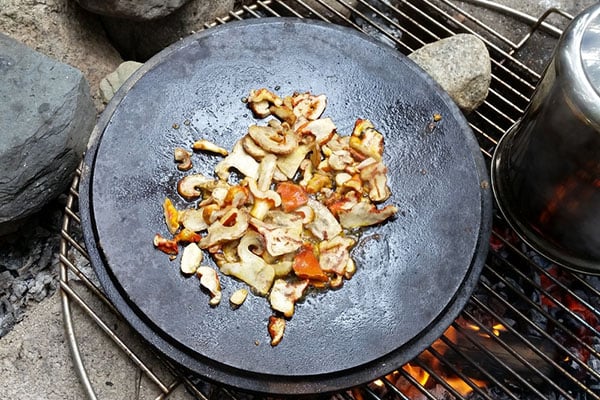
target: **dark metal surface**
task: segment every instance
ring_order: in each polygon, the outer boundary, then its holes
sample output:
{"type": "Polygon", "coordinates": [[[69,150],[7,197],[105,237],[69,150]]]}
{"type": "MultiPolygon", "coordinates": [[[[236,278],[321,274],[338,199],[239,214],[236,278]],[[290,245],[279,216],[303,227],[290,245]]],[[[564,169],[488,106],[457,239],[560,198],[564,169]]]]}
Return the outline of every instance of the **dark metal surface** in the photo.
{"type": "MultiPolygon", "coordinates": [[[[253,391],[302,394],[337,390],[379,377],[411,359],[438,337],[460,312],[478,278],[487,250],[491,211],[490,192],[482,156],[464,118],[451,100],[427,75],[402,55],[352,30],[321,23],[291,19],[265,19],[226,24],[181,41],[148,61],[119,91],[100,120],[82,172],[81,198],[83,229],[93,265],[111,301],[142,336],[174,361],[208,378],[253,391]],[[151,246],[155,232],[166,233],[160,204],[168,195],[180,209],[189,205],[176,195],[176,181],[183,175],[174,168],[172,148],[187,145],[203,136],[229,149],[254,120],[240,99],[258,87],[278,88],[281,94],[307,90],[328,95],[327,115],[334,119],[341,134],[349,134],[356,118],[370,118],[386,137],[385,161],[390,170],[391,201],[401,210],[397,218],[386,225],[366,230],[353,253],[359,272],[340,290],[311,294],[299,305],[280,346],[270,348],[266,324],[271,312],[265,299],[251,296],[241,308],[233,312],[225,303],[212,309],[197,280],[182,277],[177,264],[151,246]],[[433,113],[442,113],[443,119],[432,127],[433,113]]],[[[194,154],[195,171],[210,174],[218,158],[194,154]]],[[[225,298],[243,284],[227,278],[222,281],[225,298]]]]}

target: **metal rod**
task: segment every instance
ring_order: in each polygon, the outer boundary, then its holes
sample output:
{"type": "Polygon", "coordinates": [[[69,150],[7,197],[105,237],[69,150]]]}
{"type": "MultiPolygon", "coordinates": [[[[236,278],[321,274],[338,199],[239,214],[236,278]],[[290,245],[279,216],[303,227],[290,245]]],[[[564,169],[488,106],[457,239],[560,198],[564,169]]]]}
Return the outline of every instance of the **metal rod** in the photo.
{"type": "Polygon", "coordinates": [[[61,282],[61,289],[68,294],[70,298],[74,300],[94,321],[108,336],[149,378],[151,380],[165,393],[169,392],[168,386],[163,383],[145,364],[111,329],[87,303],[74,291],[65,282],[61,282]]]}

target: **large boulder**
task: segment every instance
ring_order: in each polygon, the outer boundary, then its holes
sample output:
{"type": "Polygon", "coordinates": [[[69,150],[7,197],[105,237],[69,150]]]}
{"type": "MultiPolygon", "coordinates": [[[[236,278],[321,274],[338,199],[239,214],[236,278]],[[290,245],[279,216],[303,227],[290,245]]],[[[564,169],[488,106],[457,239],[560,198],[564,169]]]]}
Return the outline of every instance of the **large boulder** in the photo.
{"type": "Polygon", "coordinates": [[[234,0],[218,0],[214,1],[204,0],[191,0],[176,11],[163,18],[147,21],[135,21],[117,18],[101,17],[108,35],[121,54],[127,59],[141,61],[143,62],[164,48],[180,39],[203,29],[205,23],[213,23],[216,18],[227,15],[234,7],[234,0]]]}
{"type": "Polygon", "coordinates": [[[76,0],[82,7],[94,13],[119,18],[139,20],[147,20],[164,17],[170,14],[184,4],[189,0],[76,0]]]}
{"type": "Polygon", "coordinates": [[[65,191],[71,180],[73,172],[80,160],[96,120],[96,110],[90,96],[88,83],[80,71],[70,66],[52,59],[0,33],[0,234],[13,229],[18,222],[41,208],[52,199],[65,191]]]}
{"type": "Polygon", "coordinates": [[[103,107],[98,94],[98,89],[100,80],[115,69],[123,60],[117,51],[110,43],[101,25],[99,17],[84,10],[74,0],[0,0],[0,32],[1,32],[54,59],[72,66],[83,72],[91,87],[91,93],[99,110],[103,107]]]}
{"type": "Polygon", "coordinates": [[[465,113],[471,112],[484,102],[488,94],[491,80],[491,61],[488,50],[482,40],[471,34],[460,34],[425,45],[408,56],[433,77],[452,98],[465,113]]]}

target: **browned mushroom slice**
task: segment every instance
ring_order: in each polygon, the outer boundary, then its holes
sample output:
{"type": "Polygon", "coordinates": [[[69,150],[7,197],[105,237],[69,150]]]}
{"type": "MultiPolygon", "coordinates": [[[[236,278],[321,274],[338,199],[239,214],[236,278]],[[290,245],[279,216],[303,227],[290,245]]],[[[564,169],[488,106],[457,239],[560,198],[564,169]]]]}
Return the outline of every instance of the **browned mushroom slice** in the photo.
{"type": "Polygon", "coordinates": [[[207,235],[198,242],[199,247],[205,249],[229,241],[237,239],[243,236],[248,227],[249,218],[245,211],[233,207],[217,221],[210,225],[207,230],[207,235]]]}
{"type": "Polygon", "coordinates": [[[258,179],[258,170],[259,164],[253,157],[246,153],[240,139],[238,140],[233,147],[232,151],[229,155],[219,162],[215,168],[215,172],[219,178],[226,181],[229,177],[229,169],[234,168],[246,176],[258,179]]]}
{"type": "Polygon", "coordinates": [[[273,316],[269,316],[268,331],[271,338],[271,343],[270,341],[271,346],[277,346],[281,341],[283,337],[286,325],[286,322],[284,318],[273,316]]]}
{"type": "Polygon", "coordinates": [[[359,164],[357,168],[360,172],[360,178],[364,184],[365,187],[368,191],[368,197],[374,202],[381,202],[389,198],[392,193],[387,185],[387,167],[380,161],[367,163],[367,161],[374,159],[370,158],[359,164]]]}
{"type": "Polygon", "coordinates": [[[179,180],[177,187],[178,189],[178,193],[184,198],[189,201],[194,200],[203,195],[201,190],[212,191],[215,185],[216,185],[216,181],[203,175],[203,174],[198,173],[196,174],[188,175],[179,180]]]}
{"type": "Polygon", "coordinates": [[[394,215],[397,211],[396,207],[392,205],[388,205],[381,209],[377,209],[374,204],[362,201],[355,205],[348,211],[343,210],[338,213],[341,226],[347,229],[351,229],[368,226],[375,225],[383,222],[394,215]]]}
{"type": "Polygon", "coordinates": [[[309,281],[307,280],[292,282],[288,282],[283,279],[276,279],[271,290],[269,297],[271,308],[284,314],[284,316],[289,318],[293,316],[296,302],[303,296],[304,291],[308,285],[309,281]]]}
{"type": "Polygon", "coordinates": [[[278,118],[283,121],[287,122],[291,127],[296,123],[297,117],[291,108],[285,105],[277,106],[269,106],[270,113],[278,118]]]}
{"type": "Polygon", "coordinates": [[[320,95],[316,96],[309,93],[297,94],[299,95],[294,96],[292,100],[294,105],[293,112],[299,117],[303,117],[309,120],[315,120],[319,118],[324,111],[327,103],[327,99],[325,95],[320,95]]]}
{"type": "Polygon", "coordinates": [[[172,202],[169,198],[165,198],[163,205],[163,212],[166,224],[168,229],[171,234],[175,234],[175,232],[179,229],[180,225],[179,220],[179,212],[172,203],[172,202]]]}
{"type": "Polygon", "coordinates": [[[249,95],[247,99],[249,103],[254,103],[263,101],[267,101],[269,103],[274,105],[279,106],[283,105],[283,100],[277,95],[265,88],[261,88],[256,90],[251,90],[249,95]]]}
{"type": "Polygon", "coordinates": [[[371,157],[378,161],[381,160],[383,153],[384,143],[383,135],[377,131],[369,120],[357,119],[352,135],[349,140],[349,144],[351,148],[360,153],[366,157],[371,157]]]}
{"type": "Polygon", "coordinates": [[[154,246],[166,254],[174,256],[178,254],[178,245],[176,240],[164,238],[161,234],[155,234],[153,241],[154,246]]]}
{"type": "Polygon", "coordinates": [[[268,126],[251,125],[248,130],[249,136],[264,150],[271,153],[279,155],[282,154],[290,154],[298,145],[298,141],[296,135],[287,123],[280,124],[272,123],[268,126]]]}
{"type": "Polygon", "coordinates": [[[177,168],[181,171],[186,171],[192,168],[191,153],[181,147],[177,147],[174,151],[174,160],[178,163],[177,168]]]}
{"type": "Polygon", "coordinates": [[[192,148],[197,151],[206,151],[222,155],[223,156],[227,156],[229,151],[205,139],[201,139],[194,142],[192,148]]]}
{"type": "Polygon", "coordinates": [[[350,259],[349,250],[355,243],[355,240],[345,237],[337,236],[330,240],[321,242],[319,245],[319,263],[323,271],[334,273],[338,275],[342,275],[345,273],[347,265],[350,259]]]}
{"type": "Polygon", "coordinates": [[[249,135],[245,135],[241,140],[242,145],[246,153],[253,157],[255,160],[260,160],[264,157],[269,153],[260,147],[249,135]]]}
{"type": "Polygon", "coordinates": [[[203,216],[203,211],[205,211],[201,208],[199,209],[184,209],[179,212],[179,222],[183,227],[195,232],[199,232],[204,230],[208,228],[208,225],[203,216]]]}
{"type": "Polygon", "coordinates": [[[336,127],[331,118],[322,118],[307,122],[298,128],[298,133],[302,136],[307,135],[311,135],[315,137],[315,141],[320,145],[322,145],[327,142],[333,137],[336,130],[336,127]]]}
{"type": "Polygon", "coordinates": [[[300,248],[303,242],[301,238],[302,228],[301,217],[294,215],[292,216],[297,219],[294,221],[290,220],[289,225],[278,225],[265,223],[255,218],[250,218],[250,224],[255,227],[258,232],[264,237],[266,249],[271,256],[278,256],[293,252],[300,248]]]}
{"type": "Polygon", "coordinates": [[[325,205],[314,199],[309,199],[307,204],[314,212],[314,218],[312,222],[305,226],[312,232],[312,234],[321,240],[327,240],[333,238],[342,232],[342,228],[334,216],[325,205]]]}
{"type": "Polygon", "coordinates": [[[302,162],[305,158],[307,154],[311,151],[311,146],[307,145],[299,145],[288,155],[278,157],[276,163],[280,171],[284,174],[287,179],[293,179],[297,172],[302,162]]]}
{"type": "Polygon", "coordinates": [[[237,248],[239,261],[223,263],[220,267],[221,272],[227,275],[233,276],[241,280],[250,286],[258,295],[265,296],[268,292],[272,285],[275,275],[273,267],[265,262],[262,258],[254,253],[252,249],[262,246],[262,238],[256,231],[248,231],[241,240],[237,248]]]}

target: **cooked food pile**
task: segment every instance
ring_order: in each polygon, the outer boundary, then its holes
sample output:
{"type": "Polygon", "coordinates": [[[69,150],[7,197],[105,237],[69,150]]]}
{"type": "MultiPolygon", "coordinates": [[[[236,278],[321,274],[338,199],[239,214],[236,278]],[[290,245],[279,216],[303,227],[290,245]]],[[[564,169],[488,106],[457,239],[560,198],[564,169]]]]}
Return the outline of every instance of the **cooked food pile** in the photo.
{"type": "MultiPolygon", "coordinates": [[[[180,196],[191,203],[189,208],[177,209],[168,197],[163,204],[165,221],[171,237],[155,236],[153,245],[174,259],[182,248],[180,269],[183,274],[199,276],[201,285],[210,293],[210,305],[217,306],[223,297],[218,273],[234,277],[246,283],[253,294],[267,298],[274,313],[269,319],[268,329],[273,347],[281,341],[287,320],[293,316],[296,302],[302,299],[309,287],[321,289],[338,288],[356,272],[356,266],[350,255],[357,228],[380,224],[394,215],[398,209],[391,204],[378,208],[377,204],[387,200],[391,194],[387,182],[387,169],[383,162],[384,139],[369,120],[357,119],[350,136],[340,136],[331,118],[321,118],[327,103],[326,96],[300,92],[283,98],[264,88],[251,91],[245,100],[256,118],[265,119],[261,124],[250,125],[245,135],[235,143],[231,152],[206,140],[196,140],[191,150],[209,152],[225,157],[215,167],[215,177],[193,172],[179,180],[177,189],[180,196]],[[213,258],[220,271],[202,264],[205,251],[213,258]]],[[[178,147],[173,154],[179,171],[192,170],[192,152],[178,147]]],[[[248,289],[239,289],[231,294],[229,301],[233,308],[241,307],[248,295],[248,289]]]]}

